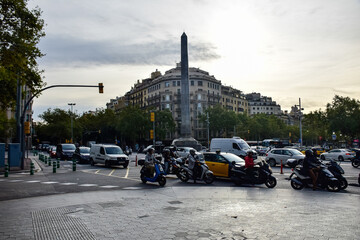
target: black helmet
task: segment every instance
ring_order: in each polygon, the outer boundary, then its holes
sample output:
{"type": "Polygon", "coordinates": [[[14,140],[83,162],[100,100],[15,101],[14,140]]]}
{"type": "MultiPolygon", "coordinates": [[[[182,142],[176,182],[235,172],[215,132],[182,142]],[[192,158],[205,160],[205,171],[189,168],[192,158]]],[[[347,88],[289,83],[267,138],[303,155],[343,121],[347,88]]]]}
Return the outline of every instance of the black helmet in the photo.
{"type": "Polygon", "coordinates": [[[253,151],[249,149],[248,151],[247,149],[247,155],[251,155],[249,154],[253,155],[253,151]]]}
{"type": "Polygon", "coordinates": [[[148,151],[149,152],[153,153],[155,150],[154,148],[149,148],[148,151]]]}
{"type": "Polygon", "coordinates": [[[313,154],[312,150],[309,149],[305,151],[305,156],[308,157],[314,156],[313,155],[313,154]]]}
{"type": "Polygon", "coordinates": [[[195,150],[194,149],[190,149],[189,151],[191,155],[194,155],[195,154],[195,150]]]}
{"type": "Polygon", "coordinates": [[[170,152],[170,150],[168,149],[164,149],[163,152],[163,154],[169,154],[170,152]]]}

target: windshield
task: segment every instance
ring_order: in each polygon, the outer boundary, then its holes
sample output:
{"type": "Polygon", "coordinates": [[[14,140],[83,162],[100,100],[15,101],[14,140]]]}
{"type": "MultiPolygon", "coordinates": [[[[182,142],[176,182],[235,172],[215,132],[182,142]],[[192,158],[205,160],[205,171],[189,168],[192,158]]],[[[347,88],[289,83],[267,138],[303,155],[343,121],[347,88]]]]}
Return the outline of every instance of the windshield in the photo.
{"type": "Polygon", "coordinates": [[[291,150],[291,153],[294,155],[303,155],[300,151],[296,150],[291,150]]]}
{"type": "Polygon", "coordinates": [[[116,146],[112,147],[106,147],[105,150],[107,154],[123,154],[123,152],[120,147],[115,147],[116,146]]]}
{"type": "Polygon", "coordinates": [[[237,156],[236,155],[231,153],[226,153],[228,154],[223,154],[224,157],[228,160],[229,160],[230,163],[234,161],[237,163],[245,163],[245,161],[241,158],[237,156]]]}
{"type": "Polygon", "coordinates": [[[75,150],[76,148],[74,144],[64,144],[63,146],[62,144],[62,149],[65,150],[75,150]]]}
{"type": "Polygon", "coordinates": [[[240,143],[239,144],[241,149],[245,150],[250,149],[250,146],[244,141],[240,141],[240,143]]]}
{"type": "Polygon", "coordinates": [[[90,153],[90,148],[80,148],[80,153],[90,153]]]}

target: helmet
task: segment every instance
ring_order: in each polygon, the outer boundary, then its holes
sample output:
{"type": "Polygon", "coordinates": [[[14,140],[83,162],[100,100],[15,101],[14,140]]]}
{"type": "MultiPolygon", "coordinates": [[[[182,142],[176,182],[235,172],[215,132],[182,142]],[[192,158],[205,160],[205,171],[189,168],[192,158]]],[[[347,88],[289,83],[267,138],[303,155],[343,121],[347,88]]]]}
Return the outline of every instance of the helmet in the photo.
{"type": "Polygon", "coordinates": [[[164,149],[163,152],[163,154],[169,154],[170,152],[170,150],[168,149],[164,149]]]}
{"type": "Polygon", "coordinates": [[[155,150],[154,148],[149,148],[148,151],[149,152],[153,153],[155,150]]]}
{"type": "Polygon", "coordinates": [[[247,150],[246,154],[247,152],[247,155],[250,155],[251,154],[252,156],[253,152],[252,150],[247,150]]]}
{"type": "Polygon", "coordinates": [[[312,150],[309,149],[305,151],[305,156],[308,157],[314,156],[313,155],[313,154],[312,150]]]}
{"type": "Polygon", "coordinates": [[[194,155],[195,154],[195,150],[194,149],[190,149],[190,151],[189,151],[191,155],[194,155]]]}

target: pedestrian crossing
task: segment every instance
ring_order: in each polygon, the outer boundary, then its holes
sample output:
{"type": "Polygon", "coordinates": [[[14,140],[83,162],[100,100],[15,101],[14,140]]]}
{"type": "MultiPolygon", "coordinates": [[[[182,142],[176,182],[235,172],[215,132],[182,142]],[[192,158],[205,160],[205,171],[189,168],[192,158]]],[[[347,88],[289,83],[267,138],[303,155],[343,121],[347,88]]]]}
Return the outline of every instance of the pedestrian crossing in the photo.
{"type": "Polygon", "coordinates": [[[112,185],[101,185],[89,183],[79,184],[81,183],[67,182],[48,181],[35,180],[31,180],[13,179],[0,179],[0,182],[5,183],[5,182],[10,183],[25,183],[29,184],[34,183],[38,183],[46,185],[56,185],[54,184],[65,186],[71,186],[88,187],[94,187],[106,189],[110,189],[121,188],[120,186],[112,185]]]}

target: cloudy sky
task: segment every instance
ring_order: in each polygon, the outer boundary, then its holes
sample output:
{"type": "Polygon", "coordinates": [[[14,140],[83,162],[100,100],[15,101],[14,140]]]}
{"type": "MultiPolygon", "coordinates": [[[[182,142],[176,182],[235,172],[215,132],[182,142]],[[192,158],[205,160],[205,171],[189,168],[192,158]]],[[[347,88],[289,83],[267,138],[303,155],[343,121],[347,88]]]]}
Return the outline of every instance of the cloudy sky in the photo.
{"type": "Polygon", "coordinates": [[[263,95],[271,97],[280,104],[283,110],[288,110],[301,99],[306,112],[325,108],[326,103],[330,102],[335,94],[360,99],[360,0],[174,0],[55,0],[29,0],[29,8],[39,6],[43,12],[42,17],[46,21],[45,36],[39,46],[46,56],[39,60],[40,68],[45,70],[44,76],[47,85],[60,84],[93,84],[104,83],[104,94],[99,94],[96,88],[62,88],[46,90],[34,103],[34,120],[39,120],[38,115],[50,108],[69,109],[68,103],[76,103],[75,110],[80,114],[86,111],[105,107],[111,98],[124,95],[138,79],[144,79],[157,69],[163,73],[173,67],[180,61],[180,36],[185,30],[189,43],[189,66],[199,67],[213,75],[224,84],[241,90],[246,93],[259,92],[263,95]]]}

